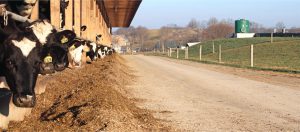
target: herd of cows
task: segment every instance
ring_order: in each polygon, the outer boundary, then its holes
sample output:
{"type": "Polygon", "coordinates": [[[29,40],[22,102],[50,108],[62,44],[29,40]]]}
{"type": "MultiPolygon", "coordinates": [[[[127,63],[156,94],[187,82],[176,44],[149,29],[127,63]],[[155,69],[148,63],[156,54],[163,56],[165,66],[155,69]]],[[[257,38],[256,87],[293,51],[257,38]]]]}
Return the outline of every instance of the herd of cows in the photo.
{"type": "Polygon", "coordinates": [[[88,60],[90,61],[94,61],[107,55],[113,54],[114,50],[109,47],[97,44],[94,42],[77,38],[75,33],[70,30],[57,31],[54,27],[48,20],[38,20],[31,23],[27,22],[18,22],[14,20],[9,16],[5,16],[4,9],[15,13],[21,16],[26,17],[31,16],[27,14],[30,12],[28,7],[32,6],[32,4],[26,0],[22,1],[0,3],[3,5],[0,20],[1,27],[0,28],[0,87],[9,87],[13,95],[12,99],[14,104],[19,107],[34,107],[36,102],[35,89],[36,82],[39,74],[43,75],[61,71],[68,67],[70,68],[79,67],[88,60]]]}

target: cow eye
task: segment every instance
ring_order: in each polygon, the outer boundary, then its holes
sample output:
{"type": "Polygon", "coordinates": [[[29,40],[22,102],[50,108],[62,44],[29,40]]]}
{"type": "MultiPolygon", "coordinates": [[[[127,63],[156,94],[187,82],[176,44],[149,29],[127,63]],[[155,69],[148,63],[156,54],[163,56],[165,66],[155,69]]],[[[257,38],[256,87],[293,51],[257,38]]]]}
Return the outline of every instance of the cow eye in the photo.
{"type": "Polygon", "coordinates": [[[14,65],[13,61],[9,60],[6,61],[6,66],[9,68],[13,68],[14,66],[14,65]]]}
{"type": "Polygon", "coordinates": [[[27,5],[31,6],[34,6],[36,4],[34,3],[28,3],[24,2],[23,1],[22,6],[29,6],[27,5]]]}
{"type": "Polygon", "coordinates": [[[12,65],[12,61],[8,60],[7,63],[8,65],[12,65]]]}
{"type": "Polygon", "coordinates": [[[35,64],[35,66],[39,67],[42,63],[41,61],[36,61],[35,64]]]}

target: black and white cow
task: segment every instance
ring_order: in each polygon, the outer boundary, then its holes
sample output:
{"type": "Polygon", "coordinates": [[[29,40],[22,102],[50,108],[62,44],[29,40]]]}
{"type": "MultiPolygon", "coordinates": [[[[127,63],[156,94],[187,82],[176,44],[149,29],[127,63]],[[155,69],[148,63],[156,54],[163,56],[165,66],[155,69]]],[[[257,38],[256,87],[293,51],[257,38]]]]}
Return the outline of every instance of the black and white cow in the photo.
{"type": "Polygon", "coordinates": [[[100,45],[96,47],[98,48],[96,50],[98,54],[97,54],[99,58],[103,58],[108,55],[111,55],[116,52],[115,51],[113,48],[101,45],[100,45]]]}
{"type": "Polygon", "coordinates": [[[72,42],[73,44],[69,49],[69,56],[68,56],[70,64],[69,68],[78,67],[82,66],[83,63],[91,63],[91,61],[95,61],[97,59],[96,57],[96,53],[97,47],[96,43],[86,40],[76,39],[72,42]]]}
{"type": "MultiPolygon", "coordinates": [[[[50,55],[51,61],[52,62],[47,63],[43,63],[43,68],[44,68],[41,72],[41,74],[47,74],[54,73],[55,70],[58,71],[64,70],[68,63],[67,60],[67,52],[68,47],[66,46],[67,44],[62,45],[61,40],[59,40],[63,38],[59,38],[56,36],[64,36],[59,34],[65,34],[64,38],[65,37],[68,38],[69,42],[76,37],[75,33],[69,30],[70,31],[65,31],[60,33],[48,39],[51,41],[46,42],[46,40],[41,38],[40,42],[44,45],[48,43],[45,47],[45,51],[49,50],[43,54],[42,53],[43,57],[46,57],[45,60],[49,58],[50,55]]],[[[31,14],[33,7],[37,0],[3,0],[5,1],[0,1],[0,4],[5,5],[5,9],[12,12],[16,13],[24,17],[29,18],[31,14]]],[[[25,30],[24,27],[29,24],[27,23],[19,23],[9,18],[8,17],[8,22],[6,26],[3,21],[2,17],[4,16],[0,17],[0,25],[1,23],[0,32],[0,43],[4,41],[9,35],[15,33],[25,30]]],[[[51,29],[54,27],[49,23],[48,22],[47,26],[51,29]]],[[[52,32],[50,29],[48,32],[52,32]]],[[[53,32],[57,32],[54,29],[53,32]]],[[[38,32],[39,29],[35,30],[38,32]]],[[[41,33],[44,34],[48,34],[46,33],[41,33]]]]}
{"type": "Polygon", "coordinates": [[[75,39],[72,43],[69,49],[68,55],[69,67],[71,68],[76,67],[80,67],[82,64],[83,50],[86,49],[85,42],[84,40],[75,39]]]}
{"type": "Polygon", "coordinates": [[[88,46],[89,50],[86,54],[86,56],[90,58],[92,62],[93,61],[96,61],[97,57],[96,52],[97,44],[93,42],[89,41],[87,43],[87,48],[88,46]]]}
{"type": "Polygon", "coordinates": [[[106,52],[107,48],[104,47],[106,46],[101,45],[97,45],[96,50],[96,54],[97,52],[96,56],[101,59],[102,59],[106,56],[106,52]]]}
{"type": "MultiPolygon", "coordinates": [[[[2,13],[1,15],[4,13],[2,8],[4,8],[4,9],[18,14],[24,17],[29,18],[31,14],[33,8],[37,0],[1,0],[0,3],[1,7],[0,12],[2,13]]],[[[1,16],[0,18],[0,43],[3,43],[5,40],[10,34],[19,32],[23,30],[20,26],[20,24],[22,28],[23,24],[15,21],[11,19],[10,18],[9,20],[10,16],[6,16],[9,18],[5,19],[4,20],[4,16],[1,16]]]]}
{"type": "Polygon", "coordinates": [[[36,34],[39,41],[43,46],[43,51],[41,55],[41,59],[42,57],[44,61],[47,56],[52,58],[52,62],[47,62],[43,61],[43,65],[41,73],[52,73],[52,71],[51,67],[54,67],[54,70],[59,71],[61,71],[65,69],[68,65],[68,49],[72,40],[75,39],[76,35],[73,31],[67,30],[66,30],[59,32],[51,25],[49,21],[45,20],[43,20],[43,21],[35,23],[33,27],[43,27],[43,29],[35,28],[33,28],[33,32],[36,34]]]}
{"type": "Polygon", "coordinates": [[[4,76],[6,79],[6,81],[13,94],[13,102],[16,106],[21,107],[34,107],[36,100],[34,90],[37,78],[39,73],[41,72],[43,60],[44,59],[42,55],[46,52],[43,46],[55,36],[61,37],[62,33],[57,32],[54,28],[48,21],[43,20],[41,21],[36,21],[31,25],[26,27],[24,31],[12,34],[6,39],[4,43],[0,44],[0,76],[4,76]]]}
{"type": "Polygon", "coordinates": [[[113,48],[109,47],[108,46],[107,55],[111,55],[116,52],[115,51],[113,48]]]}
{"type": "MultiPolygon", "coordinates": [[[[68,57],[69,47],[73,46],[72,45],[72,41],[75,39],[76,35],[73,31],[67,30],[65,30],[63,31],[54,33],[48,36],[48,39],[44,47],[44,51],[47,51],[42,54],[42,58],[47,58],[45,57],[50,56],[52,59],[52,63],[56,71],[61,71],[65,69],[69,64],[68,57]]],[[[44,63],[46,63],[45,61],[44,63]]]]}
{"type": "Polygon", "coordinates": [[[34,88],[36,83],[37,77],[40,71],[41,62],[40,53],[41,55],[42,44],[38,40],[34,34],[32,30],[31,31],[27,31],[13,34],[9,36],[7,40],[2,44],[0,44],[0,76],[4,76],[6,79],[6,81],[13,94],[13,101],[16,106],[23,107],[33,107],[35,104],[35,97],[34,88]]]}

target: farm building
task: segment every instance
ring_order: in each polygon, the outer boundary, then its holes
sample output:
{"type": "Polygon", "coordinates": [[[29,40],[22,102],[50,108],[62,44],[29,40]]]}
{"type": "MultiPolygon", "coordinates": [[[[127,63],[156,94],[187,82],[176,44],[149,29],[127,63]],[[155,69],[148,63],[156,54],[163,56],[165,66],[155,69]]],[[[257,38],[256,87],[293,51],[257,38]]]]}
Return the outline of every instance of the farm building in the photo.
{"type": "Polygon", "coordinates": [[[130,24],[142,0],[38,0],[33,10],[32,9],[31,19],[49,19],[54,26],[58,29],[67,29],[72,30],[76,33],[77,37],[97,42],[97,43],[102,45],[111,46],[112,40],[112,27],[129,27],[130,24]]]}

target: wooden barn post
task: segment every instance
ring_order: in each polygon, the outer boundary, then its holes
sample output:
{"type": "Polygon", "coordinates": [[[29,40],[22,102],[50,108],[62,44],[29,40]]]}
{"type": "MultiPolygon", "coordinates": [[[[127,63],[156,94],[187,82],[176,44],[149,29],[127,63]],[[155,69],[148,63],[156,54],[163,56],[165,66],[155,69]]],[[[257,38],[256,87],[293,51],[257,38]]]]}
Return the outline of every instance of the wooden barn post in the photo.
{"type": "Polygon", "coordinates": [[[66,9],[65,10],[65,15],[66,13],[65,18],[65,27],[64,28],[69,30],[73,30],[73,0],[69,0],[69,3],[66,9]]]}
{"type": "Polygon", "coordinates": [[[33,20],[38,20],[39,18],[39,1],[36,1],[35,5],[31,13],[31,15],[30,19],[33,20]]]}
{"type": "Polygon", "coordinates": [[[81,33],[80,29],[81,25],[81,6],[82,0],[74,0],[74,30],[77,36],[80,37],[81,37],[81,33]]]}
{"type": "Polygon", "coordinates": [[[57,28],[59,28],[60,24],[60,1],[58,0],[51,0],[50,2],[50,6],[51,16],[50,14],[51,18],[51,24],[55,26],[57,28]]]}
{"type": "Polygon", "coordinates": [[[89,28],[91,28],[86,24],[88,24],[87,21],[88,21],[87,18],[87,14],[88,16],[87,11],[87,4],[90,2],[86,0],[82,0],[81,3],[81,26],[87,26],[87,29],[86,30],[81,32],[82,37],[86,39],[87,39],[87,33],[89,28]]]}

